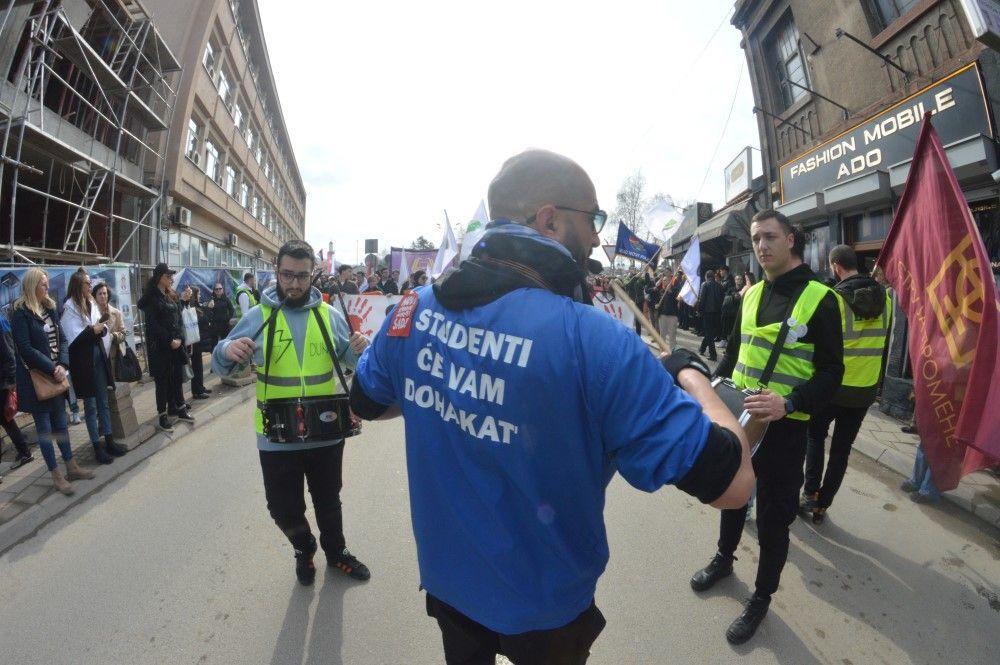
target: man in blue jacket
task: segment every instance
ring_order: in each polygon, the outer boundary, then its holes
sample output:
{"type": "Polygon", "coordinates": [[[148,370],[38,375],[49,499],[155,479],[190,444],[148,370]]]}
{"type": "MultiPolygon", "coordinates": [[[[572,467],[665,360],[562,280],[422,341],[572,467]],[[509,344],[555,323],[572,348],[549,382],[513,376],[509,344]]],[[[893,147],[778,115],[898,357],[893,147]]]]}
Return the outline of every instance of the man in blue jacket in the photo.
{"type": "Polygon", "coordinates": [[[735,420],[710,387],[707,367],[691,352],[678,352],[660,363],[635,333],[591,306],[584,267],[607,215],[598,208],[594,186],[583,169],[566,157],[534,149],[507,160],[489,188],[493,220],[470,258],[432,287],[421,287],[403,298],[361,358],[352,390],[352,408],[365,419],[404,415],[412,520],[428,614],[438,620],[448,663],[491,663],[498,652],[518,663],[583,663],[605,620],[594,604],[595,587],[609,556],[603,513],[606,486],[616,471],[637,488],[650,492],[670,483],[714,506],[734,508],[746,504],[753,482],[747,443],[735,420]]]}

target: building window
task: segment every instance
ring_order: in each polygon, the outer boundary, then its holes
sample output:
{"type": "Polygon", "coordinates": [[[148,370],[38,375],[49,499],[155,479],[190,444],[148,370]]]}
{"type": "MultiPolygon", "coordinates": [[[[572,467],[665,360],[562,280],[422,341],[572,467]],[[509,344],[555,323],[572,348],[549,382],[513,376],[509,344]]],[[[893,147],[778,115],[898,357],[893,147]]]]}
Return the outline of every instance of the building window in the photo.
{"type": "Polygon", "coordinates": [[[785,110],[807,93],[801,86],[808,87],[809,81],[804,59],[800,44],[799,34],[790,14],[777,25],[772,34],[767,49],[768,64],[774,74],[778,97],[775,101],[778,110],[785,110]]]}
{"type": "Polygon", "coordinates": [[[224,104],[228,104],[231,91],[231,87],[229,77],[224,68],[220,68],[218,76],[218,92],[224,104]]]}
{"type": "Polygon", "coordinates": [[[255,145],[256,137],[252,124],[248,122],[246,128],[245,135],[245,139],[247,144],[248,150],[252,153],[255,145]]]}
{"type": "Polygon", "coordinates": [[[236,183],[237,179],[236,172],[233,166],[227,164],[225,168],[225,173],[224,186],[225,190],[231,197],[235,198],[236,194],[236,183]]]}
{"type": "Polygon", "coordinates": [[[218,181],[219,177],[219,150],[211,139],[206,139],[205,144],[206,151],[205,172],[212,180],[218,181]]]}
{"type": "Polygon", "coordinates": [[[250,213],[255,218],[259,217],[260,200],[260,196],[258,194],[254,194],[252,198],[250,213]]]}
{"type": "Polygon", "coordinates": [[[245,180],[240,183],[239,190],[239,202],[245,209],[248,205],[249,201],[249,185],[245,180]]]}
{"type": "Polygon", "coordinates": [[[916,4],[918,0],[870,0],[874,12],[883,29],[908,11],[916,4]]]}
{"type": "Polygon", "coordinates": [[[216,50],[211,41],[209,41],[206,45],[205,51],[203,55],[203,63],[206,69],[214,76],[215,68],[217,63],[216,56],[216,50]]]}
{"type": "Polygon", "coordinates": [[[260,223],[266,228],[270,227],[269,226],[269,210],[267,205],[261,205],[260,223]]]}
{"type": "Polygon", "coordinates": [[[238,99],[234,99],[232,110],[233,121],[237,131],[243,132],[244,111],[238,99]]]}
{"type": "Polygon", "coordinates": [[[196,161],[199,149],[199,134],[200,130],[196,121],[193,118],[189,119],[187,140],[185,152],[186,156],[196,161]]]}

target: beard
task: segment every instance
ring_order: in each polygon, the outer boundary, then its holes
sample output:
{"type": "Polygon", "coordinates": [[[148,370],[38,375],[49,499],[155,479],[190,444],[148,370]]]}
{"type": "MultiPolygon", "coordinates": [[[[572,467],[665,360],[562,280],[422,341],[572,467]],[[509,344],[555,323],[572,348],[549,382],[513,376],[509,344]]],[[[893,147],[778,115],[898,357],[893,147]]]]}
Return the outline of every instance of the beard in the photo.
{"type": "Polygon", "coordinates": [[[296,298],[292,298],[287,295],[280,285],[276,285],[276,293],[283,304],[290,307],[297,308],[305,306],[308,302],[310,294],[310,289],[305,289],[300,297],[296,298]]]}

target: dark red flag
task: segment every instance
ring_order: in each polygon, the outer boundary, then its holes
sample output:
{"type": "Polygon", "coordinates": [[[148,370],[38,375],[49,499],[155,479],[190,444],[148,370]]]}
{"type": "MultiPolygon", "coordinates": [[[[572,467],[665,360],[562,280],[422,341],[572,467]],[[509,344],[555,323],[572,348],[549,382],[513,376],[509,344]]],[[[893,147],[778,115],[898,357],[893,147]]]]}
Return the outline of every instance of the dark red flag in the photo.
{"type": "Polygon", "coordinates": [[[928,113],[924,118],[904,192],[878,262],[896,293],[909,324],[908,346],[914,379],[916,417],[921,440],[939,490],[954,489],[962,476],[1000,460],[1000,302],[982,239],[928,113]]]}

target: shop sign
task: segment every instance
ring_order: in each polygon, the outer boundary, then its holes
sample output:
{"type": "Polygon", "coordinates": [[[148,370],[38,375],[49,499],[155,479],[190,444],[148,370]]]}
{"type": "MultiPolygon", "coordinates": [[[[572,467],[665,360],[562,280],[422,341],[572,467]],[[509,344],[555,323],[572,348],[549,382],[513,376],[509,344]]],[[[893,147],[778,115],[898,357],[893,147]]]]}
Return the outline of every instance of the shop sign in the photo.
{"type": "Polygon", "coordinates": [[[907,98],[836,137],[780,166],[781,202],[785,203],[824,189],[839,182],[877,170],[887,171],[890,166],[911,158],[925,113],[932,113],[934,126],[944,145],[980,133],[992,138],[992,131],[985,97],[977,65],[973,63],[907,98]]]}
{"type": "Polygon", "coordinates": [[[752,156],[750,147],[746,147],[725,169],[725,195],[727,204],[751,189],[752,173],[752,156]]]}
{"type": "Polygon", "coordinates": [[[1000,2],[996,0],[960,0],[965,15],[968,20],[974,36],[985,45],[996,50],[1000,50],[1000,2]]]}

